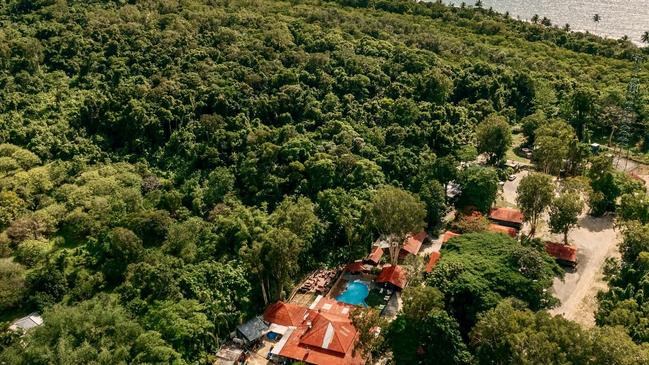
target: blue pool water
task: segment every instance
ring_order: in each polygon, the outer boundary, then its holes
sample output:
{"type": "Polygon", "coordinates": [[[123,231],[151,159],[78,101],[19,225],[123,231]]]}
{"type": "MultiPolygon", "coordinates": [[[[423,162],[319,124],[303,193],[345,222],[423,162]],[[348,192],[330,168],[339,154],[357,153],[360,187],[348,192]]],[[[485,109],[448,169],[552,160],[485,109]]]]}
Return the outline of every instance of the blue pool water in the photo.
{"type": "Polygon", "coordinates": [[[369,286],[360,280],[356,280],[351,282],[347,283],[346,288],[341,294],[336,297],[337,301],[353,305],[361,306],[366,307],[365,299],[369,293],[369,286]]]}

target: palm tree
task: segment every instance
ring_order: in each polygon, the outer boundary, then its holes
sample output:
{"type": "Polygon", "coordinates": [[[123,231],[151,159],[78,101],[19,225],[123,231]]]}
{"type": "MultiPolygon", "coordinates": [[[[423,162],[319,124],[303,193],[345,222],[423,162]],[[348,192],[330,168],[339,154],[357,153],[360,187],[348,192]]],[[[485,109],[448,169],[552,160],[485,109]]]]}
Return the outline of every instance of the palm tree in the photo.
{"type": "Polygon", "coordinates": [[[646,44],[649,44],[649,31],[645,31],[641,37],[641,41],[646,44]]]}
{"type": "Polygon", "coordinates": [[[596,26],[595,28],[597,31],[597,26],[601,20],[601,18],[599,14],[595,14],[593,17],[593,21],[594,21],[596,26]]]}
{"type": "Polygon", "coordinates": [[[571,27],[570,24],[566,23],[563,28],[563,29],[565,32],[569,32],[571,31],[571,27]]]}
{"type": "Polygon", "coordinates": [[[539,16],[538,14],[534,14],[536,15],[532,16],[531,21],[532,23],[537,24],[539,21],[539,16]]]}

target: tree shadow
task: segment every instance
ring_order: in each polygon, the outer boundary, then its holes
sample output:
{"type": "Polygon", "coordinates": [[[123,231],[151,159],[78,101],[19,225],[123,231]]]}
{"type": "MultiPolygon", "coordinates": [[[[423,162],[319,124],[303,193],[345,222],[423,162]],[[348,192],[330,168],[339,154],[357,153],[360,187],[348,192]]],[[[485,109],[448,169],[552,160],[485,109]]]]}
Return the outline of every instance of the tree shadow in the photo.
{"type": "Polygon", "coordinates": [[[614,229],[614,222],[613,218],[609,216],[599,217],[595,217],[587,215],[579,219],[578,223],[579,227],[586,229],[591,232],[599,232],[610,229],[614,229]]]}

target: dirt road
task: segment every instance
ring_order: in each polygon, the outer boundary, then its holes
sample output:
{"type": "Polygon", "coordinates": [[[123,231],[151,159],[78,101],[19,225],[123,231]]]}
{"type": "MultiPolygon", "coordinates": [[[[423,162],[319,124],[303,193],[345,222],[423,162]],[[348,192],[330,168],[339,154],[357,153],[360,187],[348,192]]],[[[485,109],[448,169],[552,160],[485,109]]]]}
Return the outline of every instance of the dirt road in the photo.
{"type": "MultiPolygon", "coordinates": [[[[594,313],[597,308],[596,294],[600,290],[606,289],[606,284],[603,280],[602,273],[603,265],[607,257],[619,257],[617,245],[620,239],[619,232],[613,229],[613,219],[609,217],[595,218],[585,215],[580,218],[579,228],[573,230],[569,237],[572,243],[578,247],[578,259],[579,263],[576,272],[567,272],[563,281],[555,277],[552,289],[553,294],[561,301],[561,305],[550,312],[554,314],[560,314],[569,319],[589,327],[594,325],[594,313]]],[[[541,233],[544,237],[560,242],[562,237],[549,233],[545,228],[541,233]]]]}
{"type": "MultiPolygon", "coordinates": [[[[606,290],[606,285],[602,276],[602,267],[607,257],[619,257],[617,246],[620,240],[619,232],[613,229],[613,219],[609,217],[599,218],[594,218],[584,214],[580,219],[578,228],[572,230],[569,236],[570,241],[578,247],[578,257],[579,263],[576,271],[565,274],[564,280],[555,278],[551,291],[561,301],[561,305],[550,312],[554,314],[560,314],[585,326],[594,326],[594,313],[597,308],[596,295],[599,290],[606,290]]],[[[504,183],[502,198],[509,205],[515,206],[516,198],[516,190],[521,179],[528,173],[524,171],[517,174],[517,179],[504,183]]],[[[544,221],[539,223],[538,236],[544,239],[561,242],[563,236],[550,233],[547,226],[547,214],[544,221]]]]}

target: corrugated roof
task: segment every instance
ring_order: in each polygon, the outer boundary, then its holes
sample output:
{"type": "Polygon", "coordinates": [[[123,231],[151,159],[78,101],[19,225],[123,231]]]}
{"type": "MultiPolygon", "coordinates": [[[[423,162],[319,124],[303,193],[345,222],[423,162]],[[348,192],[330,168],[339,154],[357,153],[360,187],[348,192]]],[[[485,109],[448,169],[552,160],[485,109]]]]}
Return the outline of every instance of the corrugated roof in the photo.
{"type": "Polygon", "coordinates": [[[359,273],[363,271],[364,271],[364,263],[361,261],[357,261],[349,264],[345,267],[344,271],[351,273],[359,273]]]}
{"type": "Polygon", "coordinates": [[[402,249],[403,250],[414,255],[417,255],[421,247],[423,242],[426,238],[428,234],[424,231],[422,231],[413,235],[409,235],[404,242],[402,249]]]}
{"type": "Polygon", "coordinates": [[[429,258],[427,265],[426,264],[425,272],[430,273],[432,270],[436,265],[441,255],[439,252],[432,252],[429,258]]]}
{"type": "Polygon", "coordinates": [[[489,231],[492,232],[497,233],[501,233],[514,237],[518,234],[517,230],[513,228],[495,224],[490,224],[488,228],[489,231]]]}
{"type": "Polygon", "coordinates": [[[304,345],[317,347],[328,350],[344,354],[348,351],[353,344],[357,334],[356,330],[351,323],[348,318],[324,313],[317,313],[311,321],[311,325],[300,339],[300,343],[304,345]]]}
{"type": "Polygon", "coordinates": [[[376,265],[380,262],[381,257],[382,257],[384,252],[382,248],[380,247],[376,247],[372,253],[368,256],[367,261],[368,261],[376,265]]]}
{"type": "Polygon", "coordinates": [[[375,282],[380,283],[390,283],[402,289],[406,286],[406,276],[405,272],[401,266],[394,266],[388,265],[383,267],[381,271],[375,280],[375,282]]]}
{"type": "Polygon", "coordinates": [[[545,242],[545,249],[548,254],[556,259],[563,260],[563,261],[576,263],[577,259],[577,249],[575,246],[562,244],[563,243],[545,242]]]}
{"type": "Polygon", "coordinates": [[[274,352],[283,357],[318,365],[363,365],[365,361],[358,351],[352,351],[359,335],[348,317],[352,306],[327,298],[321,298],[308,312],[308,318],[282,338],[280,349],[274,352]]]}
{"type": "Polygon", "coordinates": [[[260,338],[265,335],[268,331],[269,325],[265,322],[259,317],[255,317],[248,321],[238,326],[237,325],[237,330],[244,338],[247,342],[251,342],[256,340],[260,338]]]}
{"type": "Polygon", "coordinates": [[[449,231],[447,231],[442,235],[441,242],[441,243],[445,243],[449,241],[451,238],[455,237],[460,236],[460,234],[449,231]]]}
{"type": "Polygon", "coordinates": [[[489,215],[489,218],[496,220],[518,224],[523,224],[523,215],[521,211],[517,209],[511,208],[506,208],[498,208],[492,209],[489,215]]]}
{"type": "Polygon", "coordinates": [[[265,321],[285,326],[298,326],[305,318],[307,309],[297,305],[278,301],[267,308],[263,315],[265,321]]]}
{"type": "Polygon", "coordinates": [[[9,330],[15,331],[19,329],[25,331],[43,324],[43,319],[38,313],[34,312],[26,316],[15,321],[9,326],[9,330]]]}

